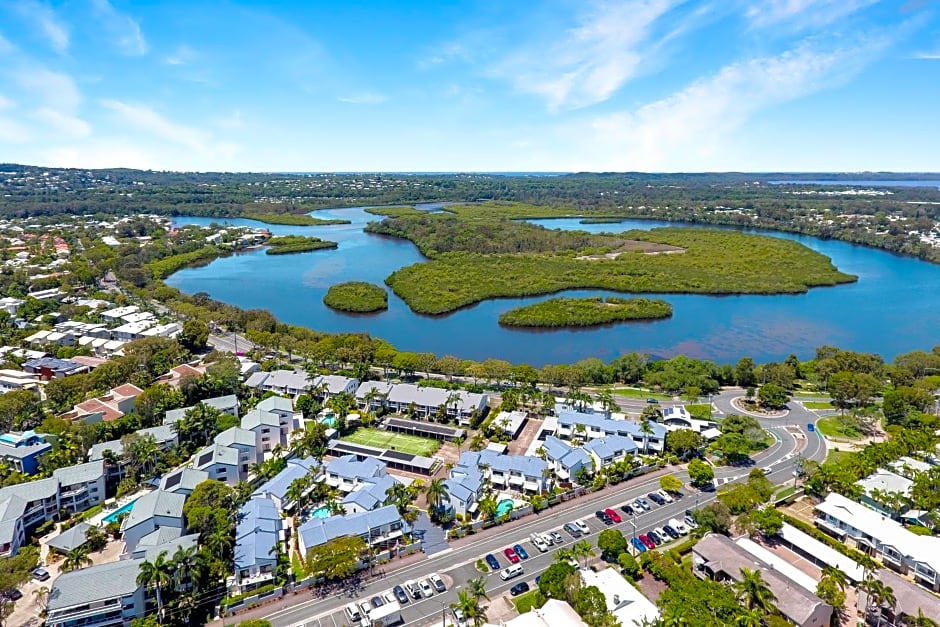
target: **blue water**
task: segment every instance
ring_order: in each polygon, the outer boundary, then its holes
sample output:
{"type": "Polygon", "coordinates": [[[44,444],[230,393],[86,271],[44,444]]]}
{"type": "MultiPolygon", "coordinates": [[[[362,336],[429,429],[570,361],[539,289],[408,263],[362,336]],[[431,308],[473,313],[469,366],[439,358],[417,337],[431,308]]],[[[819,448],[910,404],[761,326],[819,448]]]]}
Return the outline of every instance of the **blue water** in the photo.
{"type": "Polygon", "coordinates": [[[336,421],[334,417],[330,416],[331,417],[327,417],[323,418],[320,422],[325,425],[332,427],[334,426],[336,421]]]}
{"type": "Polygon", "coordinates": [[[106,523],[117,522],[119,517],[123,514],[128,513],[133,509],[136,499],[124,505],[107,516],[102,520],[106,523]]]}
{"type": "MultiPolygon", "coordinates": [[[[204,267],[183,269],[166,282],[188,293],[205,292],[218,299],[245,308],[266,308],[283,321],[327,332],[366,332],[389,341],[402,350],[456,355],[473,359],[495,357],[540,366],[550,363],[570,363],[590,356],[608,360],[628,351],[644,351],[661,358],[681,354],[727,363],[747,354],[759,361],[779,360],[794,352],[801,358],[811,358],[816,347],[826,344],[881,354],[890,359],[901,352],[930,348],[940,342],[940,266],[860,246],[792,234],[767,233],[777,237],[794,240],[830,257],[839,269],[859,276],[859,282],[831,288],[816,288],[803,295],[746,296],[660,295],[674,306],[674,316],[668,320],[623,324],[591,329],[534,331],[503,328],[497,322],[499,314],[519,305],[542,301],[552,296],[487,301],[440,318],[414,314],[402,300],[389,291],[389,310],[377,314],[353,315],[332,311],[321,303],[328,286],[341,281],[360,280],[381,284],[392,271],[424,259],[410,242],[363,233],[362,226],[378,218],[357,208],[317,212],[317,217],[350,219],[353,224],[311,227],[268,226],[273,233],[312,235],[339,242],[339,249],[291,255],[267,256],[261,250],[219,259],[204,267]]],[[[549,228],[578,229],[593,232],[615,232],[671,225],[665,222],[629,220],[616,224],[581,224],[577,218],[532,220],[549,228]]],[[[567,297],[612,294],[596,290],[570,290],[567,297]]],[[[177,224],[208,224],[213,220],[204,218],[179,218],[177,224]]],[[[230,223],[258,227],[261,223],[238,219],[230,223]]]]}
{"type": "Polygon", "coordinates": [[[512,511],[515,503],[511,500],[503,500],[498,503],[496,513],[497,517],[502,516],[512,511]]]}
{"type": "Polygon", "coordinates": [[[330,508],[322,507],[315,510],[311,514],[313,518],[317,518],[324,519],[331,516],[330,508]]]}

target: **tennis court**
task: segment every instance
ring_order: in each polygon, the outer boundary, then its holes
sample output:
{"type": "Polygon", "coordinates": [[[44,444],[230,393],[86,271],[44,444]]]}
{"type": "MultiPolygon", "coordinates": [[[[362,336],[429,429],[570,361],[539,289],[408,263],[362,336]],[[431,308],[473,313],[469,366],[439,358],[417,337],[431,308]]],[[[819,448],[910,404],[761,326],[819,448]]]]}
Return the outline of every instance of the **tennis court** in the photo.
{"type": "Polygon", "coordinates": [[[438,449],[440,445],[438,441],[415,436],[368,428],[361,428],[341,440],[348,442],[409,453],[426,457],[432,456],[438,449]]]}

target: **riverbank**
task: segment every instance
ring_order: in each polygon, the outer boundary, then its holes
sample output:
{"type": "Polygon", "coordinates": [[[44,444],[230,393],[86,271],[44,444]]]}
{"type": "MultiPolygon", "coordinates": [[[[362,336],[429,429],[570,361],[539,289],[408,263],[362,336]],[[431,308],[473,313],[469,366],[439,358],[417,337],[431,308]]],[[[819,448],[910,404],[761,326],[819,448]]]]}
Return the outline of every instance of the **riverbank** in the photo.
{"type": "Polygon", "coordinates": [[[271,238],[265,243],[267,244],[266,255],[276,255],[293,254],[307,252],[324,249],[334,249],[338,247],[337,242],[322,240],[316,237],[294,236],[276,236],[271,238]]]}
{"type": "Polygon", "coordinates": [[[330,287],[323,299],[324,304],[335,310],[356,313],[372,313],[388,309],[388,295],[386,290],[380,286],[365,282],[345,282],[330,287]]]}
{"type": "Polygon", "coordinates": [[[666,301],[637,298],[627,299],[612,297],[595,297],[582,299],[566,298],[557,298],[510,310],[499,317],[499,323],[503,326],[537,328],[565,328],[598,326],[617,322],[664,319],[672,316],[672,307],[666,301]]]}

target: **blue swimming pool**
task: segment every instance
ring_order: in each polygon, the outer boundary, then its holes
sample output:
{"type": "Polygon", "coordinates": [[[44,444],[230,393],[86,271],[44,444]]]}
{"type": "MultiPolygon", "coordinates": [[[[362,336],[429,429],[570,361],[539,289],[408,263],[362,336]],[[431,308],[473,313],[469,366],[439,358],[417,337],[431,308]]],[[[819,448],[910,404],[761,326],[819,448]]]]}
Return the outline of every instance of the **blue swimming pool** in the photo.
{"type": "Polygon", "coordinates": [[[514,501],[510,499],[506,499],[499,502],[497,506],[497,518],[507,514],[513,510],[514,505],[514,501]]]}
{"type": "Polygon", "coordinates": [[[128,513],[133,509],[136,499],[122,506],[107,516],[102,520],[106,523],[116,522],[119,516],[123,514],[128,513]]]}
{"type": "Polygon", "coordinates": [[[325,507],[320,507],[312,512],[311,517],[324,519],[330,517],[331,513],[329,508],[325,507]]]}

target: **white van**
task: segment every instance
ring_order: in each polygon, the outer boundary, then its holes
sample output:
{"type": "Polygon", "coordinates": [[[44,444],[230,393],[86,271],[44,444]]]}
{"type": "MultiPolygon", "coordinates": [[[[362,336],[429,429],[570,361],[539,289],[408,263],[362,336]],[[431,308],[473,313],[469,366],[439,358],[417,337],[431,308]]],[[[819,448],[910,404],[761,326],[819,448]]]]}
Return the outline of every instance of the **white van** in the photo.
{"type": "Polygon", "coordinates": [[[523,567],[519,564],[514,564],[500,571],[500,578],[505,581],[523,574],[524,572],[523,567]]]}
{"type": "Polygon", "coordinates": [[[359,623],[362,619],[361,613],[358,607],[355,603],[350,603],[345,606],[344,611],[348,621],[353,624],[359,623]]]}
{"type": "Polygon", "coordinates": [[[684,535],[688,535],[688,530],[687,526],[676,518],[673,518],[668,521],[669,525],[676,530],[679,534],[684,535]]]}

